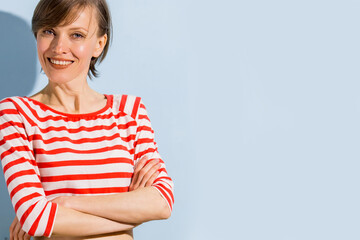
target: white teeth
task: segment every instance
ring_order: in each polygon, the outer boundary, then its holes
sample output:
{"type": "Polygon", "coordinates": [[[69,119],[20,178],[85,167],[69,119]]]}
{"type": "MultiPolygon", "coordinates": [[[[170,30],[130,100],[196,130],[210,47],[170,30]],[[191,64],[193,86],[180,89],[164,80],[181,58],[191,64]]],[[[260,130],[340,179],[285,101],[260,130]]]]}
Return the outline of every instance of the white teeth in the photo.
{"type": "Polygon", "coordinates": [[[60,61],[52,59],[50,59],[51,63],[58,65],[68,65],[72,63],[72,61],[60,61]]]}

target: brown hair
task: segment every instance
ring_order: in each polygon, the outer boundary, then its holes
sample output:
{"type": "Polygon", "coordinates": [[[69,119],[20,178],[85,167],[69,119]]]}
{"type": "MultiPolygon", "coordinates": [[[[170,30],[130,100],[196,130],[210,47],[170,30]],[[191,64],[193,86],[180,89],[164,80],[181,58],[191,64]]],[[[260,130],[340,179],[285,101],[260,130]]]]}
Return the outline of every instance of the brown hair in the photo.
{"type": "Polygon", "coordinates": [[[83,10],[87,7],[93,7],[97,12],[98,32],[98,36],[102,36],[107,34],[107,41],[103,51],[100,56],[96,58],[94,56],[91,60],[88,75],[91,79],[91,73],[94,77],[98,77],[98,73],[95,67],[98,61],[102,62],[106,55],[108,51],[112,35],[112,26],[110,12],[106,0],[40,0],[37,6],[34,11],[32,21],[32,31],[36,39],[39,29],[47,27],[51,28],[61,25],[66,25],[70,24],[75,21],[77,17],[79,12],[83,10]],[[76,9],[76,11],[72,10],[76,9]]]}

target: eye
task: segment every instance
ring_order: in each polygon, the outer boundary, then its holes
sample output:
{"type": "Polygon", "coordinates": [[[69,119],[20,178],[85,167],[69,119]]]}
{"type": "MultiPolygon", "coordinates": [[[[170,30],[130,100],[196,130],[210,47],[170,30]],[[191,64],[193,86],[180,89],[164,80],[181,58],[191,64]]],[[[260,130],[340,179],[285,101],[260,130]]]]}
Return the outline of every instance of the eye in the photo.
{"type": "Polygon", "coordinates": [[[76,33],[72,34],[72,37],[76,39],[79,39],[84,38],[84,35],[80,33],[76,33]]]}
{"type": "Polygon", "coordinates": [[[50,29],[45,29],[44,31],[43,29],[43,34],[48,35],[55,35],[54,31],[50,29]]]}

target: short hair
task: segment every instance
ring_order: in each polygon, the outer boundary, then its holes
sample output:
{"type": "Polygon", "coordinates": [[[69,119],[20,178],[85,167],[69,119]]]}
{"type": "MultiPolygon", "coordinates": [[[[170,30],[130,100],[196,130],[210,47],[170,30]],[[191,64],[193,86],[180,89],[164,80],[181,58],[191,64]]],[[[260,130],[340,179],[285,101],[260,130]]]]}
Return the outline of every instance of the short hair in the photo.
{"type": "Polygon", "coordinates": [[[96,58],[92,57],[89,68],[88,75],[91,79],[91,75],[97,78],[98,74],[95,65],[99,62],[103,61],[108,51],[112,36],[112,25],[110,12],[106,0],[40,0],[34,11],[32,19],[32,31],[36,39],[39,30],[43,28],[50,28],[62,25],[67,25],[77,20],[78,13],[88,7],[92,7],[97,11],[98,33],[98,37],[107,34],[107,42],[100,56],[96,58]]]}

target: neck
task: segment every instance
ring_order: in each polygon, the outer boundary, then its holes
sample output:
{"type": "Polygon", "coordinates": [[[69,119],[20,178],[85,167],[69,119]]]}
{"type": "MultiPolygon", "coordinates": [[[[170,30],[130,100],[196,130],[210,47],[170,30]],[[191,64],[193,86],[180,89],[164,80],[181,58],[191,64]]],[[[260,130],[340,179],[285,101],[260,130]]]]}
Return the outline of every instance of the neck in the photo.
{"type": "Polygon", "coordinates": [[[60,111],[68,113],[79,114],[92,112],[97,110],[101,108],[104,104],[105,99],[103,95],[92,90],[86,82],[81,85],[72,86],[69,84],[59,84],[51,82],[40,92],[40,98],[42,102],[60,111]]]}

